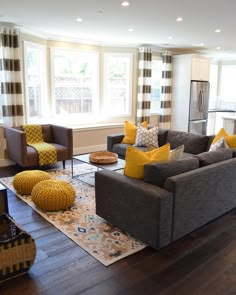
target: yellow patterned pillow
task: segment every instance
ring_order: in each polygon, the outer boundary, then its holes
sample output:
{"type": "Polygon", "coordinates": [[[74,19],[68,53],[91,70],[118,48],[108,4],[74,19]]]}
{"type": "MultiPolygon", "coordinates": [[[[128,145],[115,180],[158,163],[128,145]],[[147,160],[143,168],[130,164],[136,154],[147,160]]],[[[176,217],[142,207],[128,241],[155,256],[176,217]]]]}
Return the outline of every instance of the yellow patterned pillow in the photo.
{"type": "Polygon", "coordinates": [[[144,152],[134,147],[130,146],[127,148],[126,155],[126,163],[124,171],[124,174],[127,176],[138,179],[143,179],[144,177],[144,165],[150,163],[164,161],[168,161],[169,159],[170,148],[170,144],[168,143],[163,146],[159,148],[155,149],[151,151],[144,152]]]}
{"type": "MultiPolygon", "coordinates": [[[[136,139],[137,127],[137,126],[132,123],[128,121],[125,121],[124,132],[125,136],[122,141],[121,143],[132,144],[134,144],[136,139]]],[[[147,128],[148,124],[147,120],[141,123],[141,125],[142,127],[147,128]]]]}

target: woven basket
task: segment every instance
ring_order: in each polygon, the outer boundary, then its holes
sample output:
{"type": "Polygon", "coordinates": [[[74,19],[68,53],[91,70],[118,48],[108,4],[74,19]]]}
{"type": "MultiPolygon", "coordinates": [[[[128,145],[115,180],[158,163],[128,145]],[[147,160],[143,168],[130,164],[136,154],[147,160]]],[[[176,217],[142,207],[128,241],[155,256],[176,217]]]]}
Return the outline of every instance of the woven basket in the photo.
{"type": "Polygon", "coordinates": [[[22,274],[28,271],[33,264],[35,259],[36,253],[36,248],[35,243],[31,236],[17,225],[11,217],[5,213],[0,214],[0,282],[22,274]]]}

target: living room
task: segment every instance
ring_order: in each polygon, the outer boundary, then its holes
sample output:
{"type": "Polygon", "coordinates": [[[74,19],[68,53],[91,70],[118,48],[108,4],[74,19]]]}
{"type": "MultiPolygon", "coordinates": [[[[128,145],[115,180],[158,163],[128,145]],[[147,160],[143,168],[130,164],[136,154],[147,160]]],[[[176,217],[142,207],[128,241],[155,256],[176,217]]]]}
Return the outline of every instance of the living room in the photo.
{"type": "MultiPolygon", "coordinates": [[[[73,129],[73,156],[107,149],[107,137],[112,134],[120,134],[124,132],[124,121],[137,123],[139,87],[139,61],[140,52],[143,48],[152,54],[152,91],[148,116],[150,125],[172,128],[171,121],[166,124],[160,117],[169,115],[169,110],[161,109],[162,86],[166,86],[167,81],[162,81],[163,55],[167,53],[173,58],[178,55],[190,55],[194,58],[209,60],[210,108],[216,112],[209,115],[209,135],[216,134],[223,125],[222,116],[233,119],[236,109],[236,100],[231,77],[236,73],[236,46],[232,38],[228,38],[232,32],[232,25],[228,26],[227,19],[233,21],[233,7],[225,9],[225,5],[211,1],[203,4],[208,7],[203,11],[201,22],[195,15],[202,3],[170,3],[155,3],[151,1],[141,3],[136,1],[109,3],[109,1],[81,3],[73,3],[74,7],[69,9],[65,0],[59,4],[53,1],[47,4],[23,3],[12,2],[1,4],[0,27],[16,28],[20,37],[20,49],[22,88],[23,122],[29,124],[52,124],[65,126],[73,129]],[[216,9],[212,18],[206,13],[214,3],[216,9]],[[119,81],[116,85],[112,85],[111,81],[119,81]],[[215,19],[222,19],[218,24],[215,19]]],[[[235,292],[234,255],[236,241],[233,234],[235,214],[234,210],[170,245],[158,251],[148,247],[107,267],[98,262],[90,255],[80,248],[11,192],[9,198],[10,214],[36,239],[38,249],[36,262],[28,273],[0,284],[0,294],[7,294],[115,294],[213,294],[229,294],[235,292]],[[227,281],[227,286],[222,282],[227,281]]],[[[4,130],[8,126],[1,112],[0,143],[0,161],[1,177],[9,176],[15,163],[8,158],[4,130]]],[[[146,116],[146,110],[143,110],[141,118],[146,116]]]]}

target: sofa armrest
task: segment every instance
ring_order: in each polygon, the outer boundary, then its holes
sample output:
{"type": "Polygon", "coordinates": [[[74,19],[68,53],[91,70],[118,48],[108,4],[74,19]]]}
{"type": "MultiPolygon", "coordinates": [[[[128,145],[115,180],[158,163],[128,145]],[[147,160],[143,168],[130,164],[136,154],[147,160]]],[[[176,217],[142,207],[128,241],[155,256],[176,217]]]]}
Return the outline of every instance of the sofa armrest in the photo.
{"type": "Polygon", "coordinates": [[[96,213],[112,224],[127,232],[135,237],[157,249],[170,243],[172,219],[172,209],[173,197],[172,193],[153,185],[143,182],[145,181],[133,179],[116,172],[103,170],[95,173],[95,179],[96,213]]]}
{"type": "Polygon", "coordinates": [[[107,138],[107,150],[111,152],[113,151],[113,145],[118,143],[122,143],[121,142],[124,137],[124,134],[110,134],[112,135],[108,135],[107,138]]]}
{"type": "Polygon", "coordinates": [[[64,126],[51,125],[52,129],[53,136],[54,142],[55,143],[59,144],[67,148],[68,152],[68,158],[71,159],[73,154],[73,132],[72,128],[62,127],[64,126]]]}
{"type": "Polygon", "coordinates": [[[13,128],[7,128],[6,126],[5,130],[5,134],[7,147],[7,152],[8,158],[23,167],[28,165],[27,155],[27,151],[26,136],[25,132],[21,130],[13,128]]]}
{"type": "Polygon", "coordinates": [[[164,188],[173,193],[174,197],[173,208],[173,227],[172,240],[174,241],[193,231],[218,217],[236,207],[236,200],[235,196],[236,190],[236,184],[235,180],[236,170],[236,157],[228,160],[223,161],[190,171],[168,178],[165,184],[164,188]]]}

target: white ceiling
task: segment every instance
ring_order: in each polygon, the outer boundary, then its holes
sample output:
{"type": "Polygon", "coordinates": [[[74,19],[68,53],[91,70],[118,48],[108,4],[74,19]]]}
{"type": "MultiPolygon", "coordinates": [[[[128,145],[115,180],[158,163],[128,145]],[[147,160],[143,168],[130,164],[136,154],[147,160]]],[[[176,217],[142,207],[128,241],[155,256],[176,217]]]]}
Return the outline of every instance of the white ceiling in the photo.
{"type": "Polygon", "coordinates": [[[121,0],[39,0],[0,0],[0,22],[10,22],[20,26],[23,31],[27,32],[31,32],[49,39],[65,40],[85,43],[90,44],[99,44],[121,46],[139,46],[144,44],[148,44],[159,47],[185,49],[195,49],[219,59],[236,59],[236,40],[235,36],[236,20],[236,0],[180,0],[130,0],[130,6],[126,7],[121,6],[121,0]],[[176,22],[176,18],[182,16],[183,22],[176,22]],[[214,30],[220,28],[223,32],[215,34],[214,30]],[[83,22],[76,22],[77,17],[83,18],[83,22]],[[203,42],[205,46],[192,46],[203,42]],[[133,28],[133,32],[128,31],[129,28],[133,28]],[[173,39],[167,39],[171,35],[173,39]],[[220,46],[220,50],[215,49],[220,46]]]}

